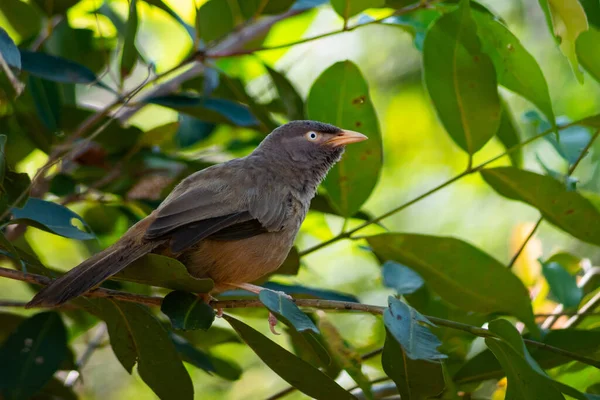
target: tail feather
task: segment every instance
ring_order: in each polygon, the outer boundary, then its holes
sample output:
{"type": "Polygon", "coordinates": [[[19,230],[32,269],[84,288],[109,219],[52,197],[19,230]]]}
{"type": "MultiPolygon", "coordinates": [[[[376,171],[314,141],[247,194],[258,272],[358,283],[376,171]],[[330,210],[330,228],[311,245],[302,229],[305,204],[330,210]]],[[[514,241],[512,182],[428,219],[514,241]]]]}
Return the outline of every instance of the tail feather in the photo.
{"type": "Polygon", "coordinates": [[[155,241],[132,245],[126,241],[116,244],[93,256],[39,291],[26,306],[26,308],[38,306],[51,307],[60,305],[75,297],[82,295],[117,273],[133,262],[151,251],[160,244],[155,241]]]}

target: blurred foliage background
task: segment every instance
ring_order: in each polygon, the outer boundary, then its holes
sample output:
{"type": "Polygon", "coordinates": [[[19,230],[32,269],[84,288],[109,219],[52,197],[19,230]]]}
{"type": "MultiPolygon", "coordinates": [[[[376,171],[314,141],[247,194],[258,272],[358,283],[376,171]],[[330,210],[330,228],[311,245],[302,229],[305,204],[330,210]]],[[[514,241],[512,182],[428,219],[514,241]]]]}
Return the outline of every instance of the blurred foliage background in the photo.
{"type": "MultiPolygon", "coordinates": [[[[281,109],[277,88],[267,68],[271,68],[286,76],[304,100],[318,76],[336,62],[350,60],[362,71],[379,121],[383,145],[383,163],[379,181],[361,210],[377,217],[464,171],[470,157],[453,142],[440,122],[423,82],[421,47],[426,26],[407,15],[402,24],[374,24],[290,47],[206,60],[207,74],[182,86],[200,93],[223,89],[224,80],[239,81],[260,109],[281,109]]],[[[82,242],[30,227],[13,243],[35,254],[45,265],[66,271],[119,238],[131,224],[157,205],[163,193],[184,176],[211,163],[248,154],[271,128],[287,119],[280,115],[262,117],[258,128],[203,122],[163,106],[149,103],[127,120],[132,128],[118,128],[116,121],[97,137],[101,147],[89,145],[62,167],[67,171],[50,181],[49,200],[69,199],[69,208],[80,215],[98,239],[82,242]],[[98,186],[78,197],[73,176],[87,187],[98,186]],[[140,137],[148,145],[143,158],[132,144],[140,137]]],[[[119,49],[128,26],[129,2],[117,0],[45,1],[0,0],[0,25],[20,48],[40,48],[47,53],[76,61],[97,74],[105,85],[123,94],[178,65],[206,43],[192,39],[183,24],[149,1],[137,1],[139,23],[133,51],[139,53],[125,72],[119,49]],[[123,84],[121,74],[129,75],[123,84]]],[[[501,197],[474,173],[382,221],[383,227],[373,226],[361,231],[365,235],[385,230],[460,238],[508,265],[535,224],[540,213],[533,207],[501,197]]],[[[54,85],[33,76],[24,81],[28,89],[17,102],[4,73],[0,94],[0,134],[7,134],[6,161],[31,177],[47,162],[52,144],[57,144],[89,114],[85,110],[98,110],[115,99],[115,94],[97,85],[54,85]],[[12,119],[14,108],[27,107],[36,117],[12,119]]],[[[503,20],[537,61],[546,79],[557,121],[576,120],[599,113],[600,85],[586,73],[581,84],[548,28],[540,3],[532,0],[479,1],[503,20]]],[[[365,242],[343,240],[303,257],[297,276],[277,276],[275,281],[330,289],[354,295],[363,303],[384,306],[396,290],[383,285],[380,260],[364,249],[365,242]]],[[[246,346],[230,338],[214,347],[202,338],[212,355],[238,363],[244,373],[232,382],[188,366],[198,399],[264,399],[288,386],[246,346]]],[[[533,295],[549,292],[539,261],[559,252],[574,254],[579,265],[600,265],[599,247],[584,243],[543,221],[512,269],[533,295]]],[[[105,338],[81,370],[82,380],[75,386],[79,398],[156,398],[136,373],[126,375],[105,338]]],[[[272,47],[340,30],[346,22],[327,3],[280,20],[267,33],[245,48],[272,47]]],[[[330,313],[329,319],[359,355],[380,347],[386,332],[377,318],[368,314],[330,313]]],[[[309,213],[296,243],[301,252],[362,222],[316,211],[309,213]]],[[[523,168],[545,174],[545,168],[566,172],[567,163],[548,140],[538,140],[523,148],[523,168]]],[[[532,116],[533,105],[520,96],[500,88],[523,140],[538,134],[539,117],[532,116]]],[[[600,381],[599,369],[568,364],[550,370],[548,374],[583,391],[600,381]]],[[[579,189],[600,193],[599,145],[597,141],[574,174],[579,189]]],[[[196,9],[203,5],[203,0],[162,0],[190,27],[197,27],[196,9]]],[[[0,298],[27,302],[33,294],[31,285],[0,278],[0,298]]],[[[474,155],[474,166],[506,151],[501,142],[495,137],[474,155]]],[[[479,388],[480,398],[503,399],[506,381],[494,379],[479,388]]],[[[235,311],[260,332],[267,333],[264,311],[235,311]]],[[[211,31],[207,35],[217,40],[229,33],[222,19],[216,18],[198,25],[211,31]]],[[[368,9],[352,19],[349,26],[391,14],[389,8],[368,9]]],[[[552,313],[558,303],[540,295],[533,304],[535,313],[552,313]]],[[[93,328],[72,341],[76,354],[83,353],[94,336],[93,328]]],[[[382,375],[378,357],[365,362],[363,372],[373,379],[382,375]]],[[[7,308],[6,312],[32,316],[35,311],[7,308]]],[[[337,381],[347,387],[354,385],[345,372],[337,381]]],[[[480,338],[467,350],[474,354],[484,345],[480,338]]],[[[288,336],[268,337],[289,348],[288,336]]],[[[600,327],[598,319],[590,318],[588,328],[600,327]]],[[[510,165],[506,156],[492,166],[510,165]]],[[[229,327],[223,320],[216,320],[215,327],[229,327]]],[[[297,391],[286,398],[306,398],[297,391]]],[[[119,112],[126,115],[131,108],[126,107],[119,112]]],[[[135,96],[128,107],[135,107],[135,96]]]]}

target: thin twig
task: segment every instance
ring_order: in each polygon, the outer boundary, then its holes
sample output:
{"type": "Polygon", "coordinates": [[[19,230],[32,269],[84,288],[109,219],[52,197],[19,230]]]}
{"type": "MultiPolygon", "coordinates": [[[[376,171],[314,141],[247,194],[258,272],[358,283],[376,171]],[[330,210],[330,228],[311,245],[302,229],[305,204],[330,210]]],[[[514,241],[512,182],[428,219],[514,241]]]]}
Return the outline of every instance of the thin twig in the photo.
{"type": "Polygon", "coordinates": [[[12,71],[10,67],[0,52],[0,66],[6,74],[8,79],[12,86],[16,94],[16,97],[20,96],[26,86],[16,78],[12,71]]]}
{"type": "Polygon", "coordinates": [[[520,256],[529,242],[532,238],[538,229],[544,219],[542,215],[536,223],[517,251],[512,258],[508,265],[509,269],[513,267],[517,260],[520,256]]]}
{"type": "Polygon", "coordinates": [[[66,377],[64,383],[65,387],[73,387],[81,377],[81,369],[85,366],[92,355],[100,346],[107,332],[107,326],[105,322],[101,322],[98,327],[95,335],[89,342],[83,354],[81,355],[76,364],[76,369],[69,372],[66,377]]]}

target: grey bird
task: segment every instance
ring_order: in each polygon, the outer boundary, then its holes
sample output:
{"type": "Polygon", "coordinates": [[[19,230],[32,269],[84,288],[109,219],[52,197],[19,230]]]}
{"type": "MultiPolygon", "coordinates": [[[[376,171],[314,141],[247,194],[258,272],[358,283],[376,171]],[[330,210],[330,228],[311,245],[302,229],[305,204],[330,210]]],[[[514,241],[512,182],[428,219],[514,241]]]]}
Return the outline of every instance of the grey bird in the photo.
{"type": "Polygon", "coordinates": [[[346,145],[368,139],[365,135],[316,121],[294,121],[281,126],[270,133],[250,155],[210,167],[192,174],[178,184],[156,210],[133,226],[116,243],[88,259],[38,292],[27,306],[57,306],[94,288],[147,253],[156,253],[171,256],[181,261],[193,277],[210,278],[216,283],[212,294],[233,288],[240,288],[256,293],[263,289],[250,283],[275,270],[282,264],[290,250],[319,185],[333,165],[340,159],[346,145]]]}

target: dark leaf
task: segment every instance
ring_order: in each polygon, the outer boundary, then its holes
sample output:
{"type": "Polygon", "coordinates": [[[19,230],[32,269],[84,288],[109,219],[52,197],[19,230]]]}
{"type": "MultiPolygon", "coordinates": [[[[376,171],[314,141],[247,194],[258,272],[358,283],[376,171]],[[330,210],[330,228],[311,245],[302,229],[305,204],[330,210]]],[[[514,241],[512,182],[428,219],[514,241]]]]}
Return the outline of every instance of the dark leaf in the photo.
{"type": "Polygon", "coordinates": [[[269,290],[262,290],[259,294],[259,299],[270,311],[274,313],[280,318],[289,326],[294,328],[300,332],[310,330],[316,333],[319,333],[319,331],[310,318],[299,309],[294,302],[283,295],[269,290]]]}
{"type": "MultiPolygon", "coordinates": [[[[206,2],[198,9],[196,19],[196,28],[198,37],[207,43],[223,37],[227,34],[232,31],[235,26],[238,22],[240,16],[237,15],[238,18],[234,15],[227,0],[211,0],[206,2]]],[[[236,0],[232,3],[238,3],[236,0]]]]}
{"type": "Polygon", "coordinates": [[[218,123],[226,123],[248,127],[257,125],[257,121],[246,106],[228,100],[212,98],[188,94],[179,94],[152,98],[147,101],[150,103],[157,104],[174,109],[179,112],[183,113],[207,122],[218,123]]]}
{"type": "Polygon", "coordinates": [[[576,40],[576,51],[578,60],[584,68],[592,77],[598,81],[600,81],[600,55],[597,49],[597,45],[600,38],[600,30],[596,27],[590,27],[589,31],[582,32],[576,40]]]}
{"type": "Polygon", "coordinates": [[[522,282],[509,270],[494,258],[471,245],[456,238],[409,234],[393,234],[389,233],[366,238],[374,251],[382,258],[397,261],[411,268],[421,275],[427,284],[442,298],[452,304],[465,310],[487,313],[495,312],[508,313],[516,316],[522,320],[532,332],[539,333],[537,326],[534,322],[532,309],[528,293],[522,282]]]}
{"type": "MultiPolygon", "coordinates": [[[[502,102],[502,113],[499,128],[498,127],[497,137],[507,150],[519,145],[520,141],[520,134],[517,126],[512,116],[508,107],[505,102],[502,102]]],[[[509,157],[513,166],[521,167],[523,163],[523,152],[521,147],[519,147],[509,153],[509,157]]]]}
{"type": "Polygon", "coordinates": [[[304,119],[304,103],[301,97],[295,88],[285,76],[279,72],[267,66],[265,66],[285,107],[286,115],[289,120],[300,120],[304,119]]]}
{"type": "Polygon", "coordinates": [[[0,197],[0,210],[4,211],[7,206],[23,207],[27,201],[28,197],[29,187],[31,183],[30,179],[27,173],[19,173],[8,170],[5,173],[4,180],[0,189],[1,196],[0,197]],[[27,194],[17,203],[16,203],[23,192],[27,194]]]}
{"type": "Polygon", "coordinates": [[[226,315],[224,317],[231,325],[241,337],[252,349],[264,363],[288,383],[307,395],[319,400],[356,399],[333,380],[313,366],[297,357],[244,323],[230,316],[226,315]]]}
{"type": "Polygon", "coordinates": [[[318,325],[324,339],[325,344],[335,362],[343,369],[344,369],[363,391],[364,395],[367,399],[373,399],[373,395],[371,391],[371,384],[368,378],[362,371],[362,360],[360,355],[356,349],[346,342],[340,333],[327,317],[325,313],[319,313],[319,318],[318,325]]]}
{"type": "Polygon", "coordinates": [[[125,28],[120,66],[121,79],[123,79],[131,73],[138,59],[138,52],[135,46],[135,42],[138,28],[138,17],[137,0],[129,0],[129,14],[125,28]]]}
{"type": "Polygon", "coordinates": [[[383,282],[385,286],[396,290],[398,294],[409,294],[413,293],[421,287],[423,286],[424,282],[420,275],[415,272],[411,269],[403,265],[393,261],[388,261],[382,266],[383,282]]]}
{"type": "Polygon", "coordinates": [[[445,388],[445,382],[442,365],[440,361],[435,361],[413,360],[407,357],[401,346],[394,338],[391,333],[387,331],[381,362],[384,371],[395,383],[403,400],[415,400],[434,397],[442,393],[445,388]]]}
{"type": "Polygon", "coordinates": [[[554,386],[552,381],[535,362],[528,353],[518,332],[508,321],[502,320],[496,320],[489,323],[489,330],[499,335],[503,339],[488,338],[484,339],[486,344],[494,354],[502,366],[506,374],[508,381],[508,385],[506,395],[507,400],[535,399],[544,400],[564,400],[564,398],[558,389],[554,386]]]}
{"type": "Polygon", "coordinates": [[[472,16],[477,25],[477,29],[481,40],[483,49],[490,57],[494,65],[499,84],[514,92],[519,94],[533,103],[543,112],[550,121],[554,121],[555,119],[547,83],[539,66],[533,56],[527,51],[514,34],[491,14],[480,12],[473,12],[472,16]]]}
{"type": "Polygon", "coordinates": [[[52,1],[44,0],[33,0],[35,4],[37,4],[39,8],[43,11],[49,16],[57,14],[66,14],[69,8],[70,8],[79,2],[81,0],[50,0],[52,1]]]}
{"type": "Polygon", "coordinates": [[[557,262],[542,262],[542,272],[550,287],[550,292],[553,298],[563,305],[567,309],[571,309],[578,306],[583,296],[583,292],[582,288],[578,287],[575,277],[571,275],[557,262]]]}
{"type": "Polygon", "coordinates": [[[55,132],[59,130],[62,105],[62,100],[57,83],[41,79],[34,76],[29,76],[28,81],[28,87],[31,93],[35,105],[36,111],[40,119],[48,130],[52,132],[55,132]]]}
{"type": "Polygon", "coordinates": [[[484,53],[477,35],[477,26],[472,18],[468,0],[462,0],[458,9],[448,13],[436,20],[426,35],[423,50],[423,67],[426,86],[439,117],[446,130],[456,144],[471,155],[481,149],[497,132],[501,115],[501,107],[497,89],[496,73],[490,57],[484,53]]]}
{"type": "Polygon", "coordinates": [[[177,350],[184,361],[196,367],[201,369],[210,374],[215,374],[225,379],[233,381],[239,379],[242,373],[241,368],[237,365],[199,350],[195,347],[183,337],[173,333],[169,333],[169,335],[173,341],[177,350]]]}
{"type": "Polygon", "coordinates": [[[583,7],[587,17],[588,22],[591,27],[600,28],[600,3],[596,0],[580,0],[580,2],[583,7]]]}
{"type": "Polygon", "coordinates": [[[108,90],[113,90],[103,84],[93,72],[86,67],[66,59],[38,52],[33,52],[25,50],[20,50],[21,55],[22,69],[38,77],[52,81],[64,83],[95,84],[108,90]]]}
{"type": "Polygon", "coordinates": [[[294,353],[308,363],[321,369],[329,376],[333,378],[337,377],[341,371],[341,367],[331,358],[326,348],[325,341],[322,336],[316,334],[312,331],[299,332],[293,328],[286,328],[284,330],[290,338],[291,343],[294,353]]]}
{"type": "Polygon", "coordinates": [[[345,20],[347,20],[351,17],[369,8],[376,8],[385,6],[385,0],[331,0],[331,4],[336,13],[341,16],[345,20]]]}
{"type": "Polygon", "coordinates": [[[198,330],[192,331],[185,331],[177,332],[177,335],[184,337],[187,340],[195,347],[207,351],[216,346],[226,343],[241,343],[240,339],[232,329],[219,327],[214,325],[207,331],[198,330]]]}
{"type": "Polygon", "coordinates": [[[96,299],[78,298],[77,304],[106,321],[111,345],[116,356],[130,374],[133,367],[137,362],[137,370],[140,376],[160,399],[192,399],[194,392],[191,379],[181,361],[174,344],[169,336],[167,331],[145,306],[133,303],[121,302],[105,299],[96,299]]]}
{"type": "Polygon", "coordinates": [[[62,236],[80,240],[87,240],[92,239],[96,236],[90,233],[82,231],[72,224],[73,219],[79,220],[85,227],[85,221],[78,215],[64,206],[35,198],[29,198],[26,204],[21,208],[12,208],[11,212],[14,218],[9,223],[20,223],[33,226],[42,230],[62,236]]]}
{"type": "Polygon", "coordinates": [[[6,153],[6,148],[7,136],[2,134],[0,134],[0,186],[1,188],[4,180],[7,163],[5,155],[6,153]]]}
{"type": "Polygon", "coordinates": [[[491,169],[482,169],[481,174],[486,182],[500,194],[508,198],[526,203],[536,208],[542,213],[543,217],[554,225],[579,239],[593,244],[600,245],[600,211],[593,206],[591,202],[576,191],[568,191],[563,184],[548,176],[544,176],[531,172],[510,167],[500,167],[491,169]]]}
{"type": "Polygon", "coordinates": [[[42,312],[20,323],[14,332],[5,340],[3,345],[0,349],[0,391],[7,400],[28,399],[48,383],[67,355],[67,336],[65,327],[58,313],[52,312],[42,312]]]}
{"type": "Polygon", "coordinates": [[[51,181],[50,186],[49,192],[50,192],[60,197],[68,195],[74,193],[76,188],[77,182],[73,178],[68,175],[60,173],[54,176],[51,181]]]}
{"type": "Polygon", "coordinates": [[[552,255],[546,262],[547,263],[554,262],[559,264],[572,275],[576,275],[581,269],[581,263],[582,259],[572,254],[564,252],[559,252],[552,255]]]}
{"type": "Polygon", "coordinates": [[[209,293],[215,285],[211,279],[198,279],[191,276],[184,265],[176,259],[156,254],[148,254],[134,262],[122,271],[115,275],[112,279],[128,281],[175,290],[199,293],[209,293]]]}
{"type": "Polygon", "coordinates": [[[302,285],[284,284],[273,282],[268,282],[263,285],[263,287],[276,291],[281,291],[295,297],[318,298],[322,299],[352,302],[359,302],[359,300],[353,295],[331,290],[321,289],[303,286],[302,285]]]}
{"type": "Polygon", "coordinates": [[[434,326],[429,320],[413,308],[395,298],[390,296],[388,299],[389,307],[383,312],[384,322],[387,329],[401,346],[406,356],[412,360],[419,360],[434,361],[443,359],[448,357],[440,352],[436,349],[442,344],[439,340],[429,329],[426,325],[434,326]]]}
{"type": "Polygon", "coordinates": [[[24,316],[12,313],[0,312],[0,346],[3,344],[7,337],[9,337],[12,333],[18,326],[20,324],[26,319],[24,316]]]}
{"type": "Polygon", "coordinates": [[[180,148],[186,148],[210,137],[216,126],[215,124],[205,122],[193,117],[188,116],[184,114],[179,114],[179,126],[174,138],[176,145],[180,148]]]}
{"type": "Polygon", "coordinates": [[[356,65],[349,61],[336,63],[323,72],[312,85],[307,102],[307,111],[309,119],[330,123],[343,129],[356,130],[370,137],[366,141],[348,146],[342,159],[328,174],[324,182],[324,186],[334,208],[344,217],[350,217],[357,213],[371,193],[378,181],[382,162],[382,145],[378,119],[369,95],[367,83],[356,65]]]}
{"type": "Polygon", "coordinates": [[[15,44],[6,31],[2,28],[0,28],[0,54],[5,61],[8,65],[17,69],[21,69],[21,58],[19,50],[15,44]]]}
{"type": "Polygon", "coordinates": [[[194,330],[198,329],[207,330],[211,327],[215,317],[215,313],[214,309],[203,301],[201,297],[187,292],[177,291],[173,291],[164,298],[161,305],[161,311],[168,316],[174,329],[183,330],[194,330]]]}
{"type": "MultiPolygon", "coordinates": [[[[331,205],[326,195],[318,194],[312,199],[310,207],[311,210],[334,215],[339,215],[339,212],[334,209],[331,205]]],[[[358,212],[350,217],[353,218],[359,219],[367,221],[373,218],[370,214],[362,211],[358,211],[358,212]]]]}
{"type": "Polygon", "coordinates": [[[297,247],[295,245],[290,251],[282,264],[273,274],[282,275],[290,275],[294,276],[297,275],[300,267],[300,258],[297,247]]]}

